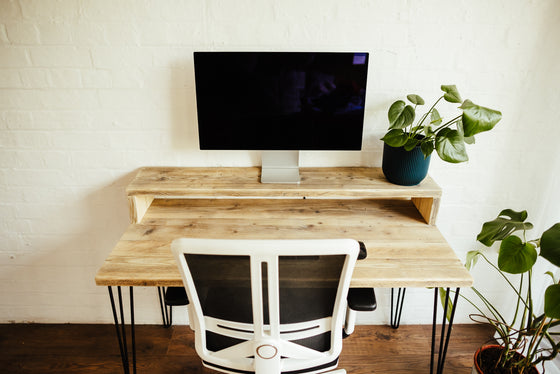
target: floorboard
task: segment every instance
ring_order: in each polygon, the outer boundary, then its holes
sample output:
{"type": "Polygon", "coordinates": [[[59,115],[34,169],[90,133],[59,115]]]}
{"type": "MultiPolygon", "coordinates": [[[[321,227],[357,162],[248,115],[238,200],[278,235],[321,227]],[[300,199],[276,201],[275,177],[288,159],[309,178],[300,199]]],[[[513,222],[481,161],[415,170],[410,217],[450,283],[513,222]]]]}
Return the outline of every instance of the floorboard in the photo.
{"type": "MultiPolygon", "coordinates": [[[[47,324],[0,324],[0,373],[123,373],[114,325],[47,324]]],[[[431,341],[431,325],[403,325],[397,331],[387,326],[357,326],[353,335],[345,339],[339,367],[346,369],[349,374],[384,373],[401,374],[428,373],[431,341]]],[[[211,374],[216,372],[203,368],[194,349],[194,335],[187,326],[174,326],[168,329],[155,325],[141,325],[136,327],[137,359],[138,373],[163,374],[185,373],[192,374],[211,374]]],[[[455,325],[449,347],[445,368],[445,373],[470,374],[472,356],[477,347],[490,340],[491,332],[486,327],[478,325],[455,325]]]]}

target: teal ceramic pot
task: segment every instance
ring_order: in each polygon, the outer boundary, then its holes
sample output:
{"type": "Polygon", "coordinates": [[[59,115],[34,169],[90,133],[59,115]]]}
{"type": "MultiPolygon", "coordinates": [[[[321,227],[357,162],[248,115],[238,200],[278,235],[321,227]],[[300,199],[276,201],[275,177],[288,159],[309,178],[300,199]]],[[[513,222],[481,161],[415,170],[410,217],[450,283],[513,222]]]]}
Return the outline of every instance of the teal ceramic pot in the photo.
{"type": "Polygon", "coordinates": [[[382,167],[383,172],[388,181],[398,185],[411,186],[419,184],[427,175],[429,167],[431,155],[425,158],[419,146],[415,147],[412,151],[407,151],[402,147],[392,147],[384,143],[382,167]]]}

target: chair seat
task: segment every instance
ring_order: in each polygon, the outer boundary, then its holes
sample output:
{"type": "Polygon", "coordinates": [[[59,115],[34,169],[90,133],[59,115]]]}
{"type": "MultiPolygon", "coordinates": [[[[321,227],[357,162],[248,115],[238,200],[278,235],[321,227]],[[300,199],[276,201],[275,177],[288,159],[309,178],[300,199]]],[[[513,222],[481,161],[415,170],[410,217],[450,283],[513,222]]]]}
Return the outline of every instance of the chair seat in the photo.
{"type": "Polygon", "coordinates": [[[189,301],[184,287],[168,287],[165,293],[164,301],[166,305],[177,306],[188,305],[189,301]]]}
{"type": "Polygon", "coordinates": [[[373,311],[377,308],[375,293],[373,288],[349,288],[348,295],[347,299],[349,308],[356,311],[373,311]]]}

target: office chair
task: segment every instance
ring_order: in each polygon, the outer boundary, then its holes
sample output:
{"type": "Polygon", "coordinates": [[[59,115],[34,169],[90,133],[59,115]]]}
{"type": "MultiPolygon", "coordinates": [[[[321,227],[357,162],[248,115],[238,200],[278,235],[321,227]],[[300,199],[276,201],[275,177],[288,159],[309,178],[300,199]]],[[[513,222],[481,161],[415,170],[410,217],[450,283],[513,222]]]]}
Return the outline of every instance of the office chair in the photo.
{"type": "MultiPolygon", "coordinates": [[[[359,250],[358,242],[347,239],[319,240],[236,240],[192,239],[182,238],[172,242],[172,251],[177,261],[188,296],[193,318],[191,325],[195,332],[195,348],[205,367],[227,373],[287,374],[292,373],[320,373],[336,368],[342,347],[343,324],[348,290],[352,273],[359,250]]],[[[330,372],[341,374],[347,372],[343,369],[330,372]]]]}

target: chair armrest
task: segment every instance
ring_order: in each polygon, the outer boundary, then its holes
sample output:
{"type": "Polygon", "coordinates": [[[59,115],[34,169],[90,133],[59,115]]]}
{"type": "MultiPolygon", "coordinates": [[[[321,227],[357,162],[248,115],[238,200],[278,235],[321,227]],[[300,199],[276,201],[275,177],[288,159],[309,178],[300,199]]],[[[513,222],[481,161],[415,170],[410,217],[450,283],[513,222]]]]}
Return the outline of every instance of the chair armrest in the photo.
{"type": "Polygon", "coordinates": [[[374,311],[377,306],[376,300],[375,293],[373,288],[350,288],[348,294],[347,299],[349,308],[356,311],[374,311]]]}
{"type": "Polygon", "coordinates": [[[359,242],[359,249],[358,260],[361,260],[366,258],[367,256],[367,249],[364,243],[360,241],[359,242]]]}

